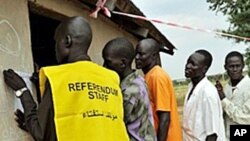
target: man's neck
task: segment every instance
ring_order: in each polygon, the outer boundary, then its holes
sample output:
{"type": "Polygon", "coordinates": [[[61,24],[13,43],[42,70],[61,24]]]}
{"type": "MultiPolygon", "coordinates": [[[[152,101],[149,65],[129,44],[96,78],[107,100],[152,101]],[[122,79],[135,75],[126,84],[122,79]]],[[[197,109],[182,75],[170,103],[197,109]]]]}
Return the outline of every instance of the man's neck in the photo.
{"type": "Polygon", "coordinates": [[[124,72],[120,77],[121,81],[122,80],[132,73],[133,73],[133,72],[132,68],[127,68],[124,72]]]}
{"type": "Polygon", "coordinates": [[[142,69],[143,73],[146,74],[155,66],[158,64],[155,63],[153,63],[147,67],[142,69]]]}
{"type": "Polygon", "coordinates": [[[202,75],[197,77],[191,78],[191,80],[194,88],[205,76],[206,75],[202,75]]]}
{"type": "Polygon", "coordinates": [[[68,59],[68,62],[71,63],[79,61],[91,61],[90,57],[87,55],[79,55],[68,59]]]}
{"type": "Polygon", "coordinates": [[[230,82],[231,80],[231,85],[234,87],[245,77],[243,76],[242,75],[240,79],[233,79],[235,80],[231,79],[230,82]]]}
{"type": "Polygon", "coordinates": [[[191,79],[193,86],[188,95],[187,101],[188,99],[189,101],[189,99],[193,93],[193,91],[197,85],[205,76],[206,75],[203,75],[198,77],[192,78],[191,79]]]}

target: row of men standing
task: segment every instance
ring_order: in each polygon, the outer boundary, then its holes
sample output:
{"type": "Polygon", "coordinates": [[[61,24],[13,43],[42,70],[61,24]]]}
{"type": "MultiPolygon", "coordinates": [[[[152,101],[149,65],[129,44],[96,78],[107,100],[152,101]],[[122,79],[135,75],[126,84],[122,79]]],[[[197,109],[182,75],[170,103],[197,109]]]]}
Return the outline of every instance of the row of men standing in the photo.
{"type": "MultiPolygon", "coordinates": [[[[110,41],[105,45],[102,53],[106,69],[92,62],[87,53],[89,47],[92,39],[92,32],[90,27],[86,20],[80,17],[73,17],[60,24],[55,33],[56,47],[56,54],[58,62],[64,65],[41,68],[40,73],[41,93],[44,95],[37,111],[36,105],[30,93],[21,77],[16,74],[13,70],[8,70],[4,71],[4,77],[7,85],[16,91],[21,100],[24,107],[24,116],[21,111],[16,111],[17,121],[22,129],[29,131],[35,140],[44,140],[48,141],[61,140],[94,140],[121,141],[126,140],[139,141],[143,140],[174,141],[217,140],[221,141],[225,140],[223,119],[221,103],[219,96],[225,101],[223,107],[229,111],[233,108],[238,108],[227,98],[223,97],[223,90],[221,85],[217,84],[218,92],[211,82],[207,80],[206,73],[212,62],[212,57],[210,53],[204,50],[198,50],[190,56],[186,64],[185,76],[191,79],[192,82],[184,103],[183,124],[183,136],[179,121],[176,100],[172,83],[170,78],[158,64],[159,52],[160,45],[153,39],[145,39],[139,42],[135,50],[130,42],[124,38],[117,38],[110,41]],[[109,87],[118,92],[111,96],[96,88],[103,87],[109,87]],[[146,83],[142,77],[136,72],[131,67],[134,57],[137,69],[142,69],[146,83]],[[68,90],[69,82],[74,82],[72,89],[68,90]],[[114,73],[108,69],[114,70],[119,76],[114,73]],[[119,77],[121,81],[119,84],[119,77]]],[[[242,72],[244,65],[244,61],[238,56],[233,54],[226,59],[225,67],[232,81],[237,78],[232,79],[230,72],[227,68],[231,67],[238,68],[237,72],[242,74],[238,82],[233,84],[234,87],[243,79],[242,72]],[[235,61],[229,60],[236,57],[240,59],[240,63],[241,67],[236,67],[235,61]]],[[[228,120],[236,120],[230,117],[240,115],[225,110],[228,115],[228,120]]],[[[245,117],[242,122],[234,121],[241,124],[249,122],[249,117],[245,117]]],[[[241,114],[249,115],[246,108],[241,114]]],[[[249,77],[245,77],[244,80],[249,81],[249,77]]],[[[247,93],[242,92],[248,99],[247,93]]],[[[241,108],[236,109],[238,112],[241,108]]],[[[235,74],[234,70],[231,74],[235,74]]]]}

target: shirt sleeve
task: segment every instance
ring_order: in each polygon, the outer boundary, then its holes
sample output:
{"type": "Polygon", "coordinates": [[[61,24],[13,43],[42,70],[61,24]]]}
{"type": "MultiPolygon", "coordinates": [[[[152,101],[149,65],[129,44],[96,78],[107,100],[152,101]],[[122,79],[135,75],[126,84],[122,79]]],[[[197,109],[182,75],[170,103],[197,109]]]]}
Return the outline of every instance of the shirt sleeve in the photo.
{"type": "Polygon", "coordinates": [[[55,127],[53,119],[54,118],[54,114],[52,100],[51,92],[49,83],[46,83],[46,88],[45,93],[37,111],[37,106],[33,99],[29,91],[25,92],[21,98],[21,101],[24,108],[25,123],[26,123],[27,128],[33,137],[36,141],[40,141],[49,140],[54,141],[56,140],[55,127]]]}
{"type": "Polygon", "coordinates": [[[124,113],[124,118],[125,124],[128,124],[133,122],[143,117],[143,113],[145,109],[144,104],[143,106],[142,102],[139,97],[141,95],[140,92],[139,88],[135,87],[136,86],[132,86],[123,91],[124,98],[123,96],[124,113]]]}
{"type": "Polygon", "coordinates": [[[248,100],[243,104],[239,106],[236,105],[227,98],[224,98],[222,101],[222,106],[225,113],[235,122],[239,124],[250,124],[250,99],[248,100]]]}
{"type": "Polygon", "coordinates": [[[167,78],[162,76],[160,77],[155,77],[154,76],[152,85],[153,87],[153,96],[156,108],[156,111],[167,111],[169,112],[171,108],[171,96],[173,93],[173,87],[167,78]]]}
{"type": "Polygon", "coordinates": [[[220,105],[220,101],[219,98],[217,99],[216,95],[219,95],[215,92],[217,91],[213,91],[209,90],[211,91],[207,91],[207,96],[205,100],[204,101],[204,110],[203,108],[205,114],[202,115],[204,116],[203,119],[205,120],[203,120],[206,133],[207,136],[211,135],[215,133],[216,133],[218,137],[219,133],[219,128],[217,128],[221,125],[219,124],[221,120],[220,117],[222,117],[222,110],[220,105]]]}
{"type": "Polygon", "coordinates": [[[133,115],[133,118],[132,115],[131,116],[133,109],[134,111],[134,107],[137,103],[137,99],[135,97],[127,95],[128,96],[124,96],[123,99],[124,115],[124,120],[125,124],[129,124],[127,123],[131,122],[137,118],[133,115]]]}

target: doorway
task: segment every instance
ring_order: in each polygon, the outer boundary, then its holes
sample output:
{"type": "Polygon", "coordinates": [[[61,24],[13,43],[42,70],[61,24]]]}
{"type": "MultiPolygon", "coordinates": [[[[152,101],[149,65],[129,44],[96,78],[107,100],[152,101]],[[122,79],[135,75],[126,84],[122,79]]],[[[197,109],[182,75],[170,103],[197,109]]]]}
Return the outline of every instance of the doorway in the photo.
{"type": "Polygon", "coordinates": [[[29,12],[30,23],[31,37],[31,42],[33,58],[34,63],[35,63],[40,67],[54,65],[58,64],[57,63],[55,55],[55,48],[54,33],[57,26],[59,25],[60,21],[53,19],[31,12],[29,12]]]}
{"type": "Polygon", "coordinates": [[[31,11],[29,11],[30,29],[31,35],[31,39],[32,53],[34,65],[34,72],[32,76],[32,81],[35,85],[37,94],[37,100],[39,104],[41,100],[41,97],[39,87],[39,79],[38,75],[39,71],[39,68],[46,66],[56,65],[57,63],[55,55],[55,48],[54,33],[57,26],[59,25],[60,21],[47,17],[38,14],[31,11]]]}

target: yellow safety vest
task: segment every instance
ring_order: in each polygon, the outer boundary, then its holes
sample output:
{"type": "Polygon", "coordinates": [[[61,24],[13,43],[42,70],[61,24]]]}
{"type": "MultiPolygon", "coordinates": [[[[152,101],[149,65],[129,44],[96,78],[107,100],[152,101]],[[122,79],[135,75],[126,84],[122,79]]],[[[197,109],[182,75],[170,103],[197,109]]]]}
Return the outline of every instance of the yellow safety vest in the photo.
{"type": "Polygon", "coordinates": [[[122,96],[119,84],[119,76],[114,72],[109,70],[89,61],[81,61],[77,62],[58,66],[45,67],[40,70],[40,77],[41,93],[43,93],[46,79],[48,79],[50,83],[54,108],[54,118],[56,129],[56,133],[58,141],[127,141],[129,140],[123,120],[123,109],[122,96]]]}

